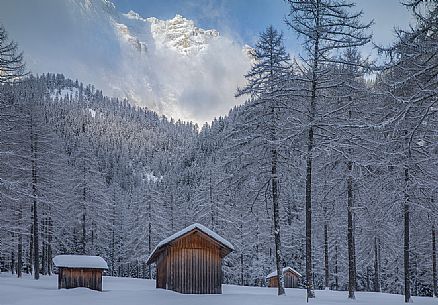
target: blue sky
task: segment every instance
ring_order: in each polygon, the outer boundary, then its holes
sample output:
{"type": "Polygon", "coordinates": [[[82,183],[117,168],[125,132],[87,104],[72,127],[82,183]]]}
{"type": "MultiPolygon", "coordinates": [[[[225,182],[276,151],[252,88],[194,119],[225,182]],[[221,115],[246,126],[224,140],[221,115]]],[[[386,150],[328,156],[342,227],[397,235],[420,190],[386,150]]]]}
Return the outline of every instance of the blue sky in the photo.
{"type": "MultiPolygon", "coordinates": [[[[114,2],[120,11],[128,11],[132,9],[145,17],[153,16],[162,19],[172,18],[177,13],[195,21],[198,26],[206,29],[213,28],[238,40],[251,45],[257,40],[257,35],[271,24],[285,33],[286,45],[291,52],[300,52],[295,35],[288,30],[283,21],[288,11],[288,6],[286,2],[281,0],[149,0],[145,1],[129,0],[115,0],[114,2]]],[[[392,41],[394,27],[406,28],[410,20],[410,12],[400,4],[398,0],[356,0],[356,9],[364,12],[364,22],[374,20],[375,23],[373,27],[374,39],[378,44],[388,44],[392,41]]]]}

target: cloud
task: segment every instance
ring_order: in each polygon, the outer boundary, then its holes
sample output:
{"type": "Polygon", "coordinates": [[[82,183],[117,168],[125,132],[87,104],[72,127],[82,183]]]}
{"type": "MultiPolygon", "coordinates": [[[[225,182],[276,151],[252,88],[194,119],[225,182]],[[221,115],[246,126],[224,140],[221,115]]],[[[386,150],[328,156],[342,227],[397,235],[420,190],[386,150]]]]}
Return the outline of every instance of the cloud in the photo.
{"type": "MultiPolygon", "coordinates": [[[[248,58],[242,52],[241,46],[233,43],[230,39],[224,37],[211,43],[206,51],[200,56],[189,56],[187,57],[175,56],[172,51],[166,52],[160,52],[157,56],[157,64],[154,68],[158,80],[164,91],[171,92],[173,91],[175,95],[175,101],[169,105],[163,111],[172,115],[191,119],[199,123],[202,123],[216,116],[223,115],[227,113],[237,102],[234,96],[237,86],[242,84],[243,80],[243,74],[248,70],[250,63],[248,58]]],[[[162,105],[167,105],[164,100],[162,105]]]]}

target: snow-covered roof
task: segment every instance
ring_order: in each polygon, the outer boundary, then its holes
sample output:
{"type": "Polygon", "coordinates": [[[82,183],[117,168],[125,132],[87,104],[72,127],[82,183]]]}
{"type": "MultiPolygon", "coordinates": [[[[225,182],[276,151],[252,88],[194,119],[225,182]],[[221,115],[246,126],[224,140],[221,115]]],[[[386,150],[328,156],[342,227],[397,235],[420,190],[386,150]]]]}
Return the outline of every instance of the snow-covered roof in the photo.
{"type": "MultiPolygon", "coordinates": [[[[300,277],[302,277],[302,275],[297,271],[291,267],[287,266],[288,267],[284,267],[282,271],[283,273],[283,274],[288,271],[290,271],[294,273],[300,277]]],[[[266,279],[276,276],[277,276],[277,272],[276,270],[272,272],[266,276],[266,279]]]]}
{"type": "Polygon", "coordinates": [[[77,268],[85,268],[104,269],[108,269],[108,266],[106,262],[102,257],[96,256],[74,255],[58,255],[53,258],[53,262],[56,267],[77,268]]]}
{"type": "Polygon", "coordinates": [[[219,235],[208,228],[198,223],[195,223],[179,231],[174,234],[163,240],[157,245],[148,258],[147,263],[152,263],[151,259],[155,256],[156,252],[171,242],[183,236],[196,229],[207,235],[229,249],[234,250],[233,245],[228,241],[219,235]]]}

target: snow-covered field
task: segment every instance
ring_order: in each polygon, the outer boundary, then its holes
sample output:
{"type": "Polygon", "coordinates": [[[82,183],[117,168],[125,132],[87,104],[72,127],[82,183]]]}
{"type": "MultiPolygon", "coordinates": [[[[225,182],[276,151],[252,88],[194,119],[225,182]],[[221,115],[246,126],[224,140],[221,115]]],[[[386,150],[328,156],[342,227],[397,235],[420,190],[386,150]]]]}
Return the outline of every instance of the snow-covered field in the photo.
{"type": "MultiPolygon", "coordinates": [[[[287,289],[287,295],[280,297],[276,296],[276,289],[269,288],[245,287],[230,285],[223,285],[223,295],[185,295],[160,289],[155,289],[155,281],[149,280],[108,277],[103,277],[103,292],[98,292],[83,288],[57,290],[57,276],[43,276],[40,280],[36,281],[29,277],[18,279],[8,274],[2,273],[0,277],[0,305],[24,304],[35,305],[85,305],[89,304],[96,305],[131,305],[135,304],[148,305],[173,304],[178,305],[257,305],[292,304],[297,305],[306,304],[305,291],[301,289],[287,289]]],[[[346,292],[322,291],[316,291],[317,299],[311,300],[311,304],[361,304],[384,305],[403,304],[403,297],[398,295],[358,292],[356,301],[348,301],[346,292]]],[[[437,299],[422,297],[414,297],[414,303],[424,305],[437,304],[437,299]]]]}

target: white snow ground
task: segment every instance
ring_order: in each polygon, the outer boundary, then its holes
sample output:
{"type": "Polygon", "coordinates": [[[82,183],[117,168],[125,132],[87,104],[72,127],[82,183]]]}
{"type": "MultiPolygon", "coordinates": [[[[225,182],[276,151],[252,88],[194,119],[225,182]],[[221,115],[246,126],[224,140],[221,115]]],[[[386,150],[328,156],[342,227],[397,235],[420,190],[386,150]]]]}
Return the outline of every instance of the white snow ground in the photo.
{"type": "MultiPolygon", "coordinates": [[[[223,295],[186,295],[155,288],[155,281],[138,279],[109,277],[103,277],[103,292],[93,291],[85,288],[67,289],[57,290],[57,276],[42,276],[37,282],[27,275],[21,280],[9,274],[1,273],[0,278],[0,305],[80,305],[138,305],[162,305],[166,304],[183,305],[275,305],[287,304],[302,305],[306,304],[304,289],[286,289],[286,296],[278,297],[274,288],[243,287],[231,285],[223,285],[223,295]]],[[[310,304],[322,304],[326,305],[337,304],[346,304],[403,305],[403,296],[380,293],[369,293],[357,292],[355,301],[347,300],[347,292],[336,292],[328,291],[316,291],[316,299],[310,300],[310,304]]],[[[437,299],[422,297],[414,297],[414,303],[421,305],[437,304],[437,299]]]]}

